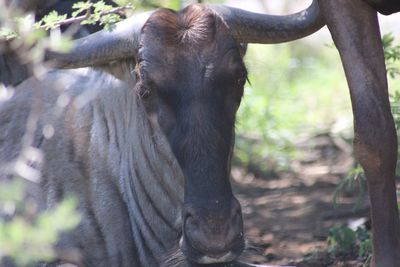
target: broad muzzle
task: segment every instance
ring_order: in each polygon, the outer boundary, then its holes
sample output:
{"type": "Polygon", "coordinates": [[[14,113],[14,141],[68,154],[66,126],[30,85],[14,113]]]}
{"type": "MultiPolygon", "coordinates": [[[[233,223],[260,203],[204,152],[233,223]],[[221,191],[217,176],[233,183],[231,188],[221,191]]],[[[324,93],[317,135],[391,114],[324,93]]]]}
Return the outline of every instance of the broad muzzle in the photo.
{"type": "Polygon", "coordinates": [[[195,203],[185,203],[183,213],[183,235],[181,245],[181,249],[189,261],[204,264],[227,262],[234,260],[241,254],[244,248],[243,222],[240,205],[236,198],[232,197],[228,200],[208,200],[200,205],[195,203]]]}

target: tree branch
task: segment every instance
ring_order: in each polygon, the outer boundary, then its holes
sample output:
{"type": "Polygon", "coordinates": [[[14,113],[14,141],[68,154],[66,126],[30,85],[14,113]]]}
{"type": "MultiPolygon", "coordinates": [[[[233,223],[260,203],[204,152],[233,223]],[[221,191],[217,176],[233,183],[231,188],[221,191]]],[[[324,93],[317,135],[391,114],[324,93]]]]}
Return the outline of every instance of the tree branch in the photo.
{"type": "MultiPolygon", "coordinates": [[[[66,19],[58,22],[53,26],[57,27],[73,24],[75,23],[79,23],[87,19],[92,15],[91,10],[92,6],[91,6],[85,11],[87,12],[83,15],[66,19]]],[[[132,9],[133,8],[131,4],[126,5],[128,6],[118,7],[114,8],[108,11],[103,11],[99,13],[100,17],[101,17],[112,14],[120,14],[126,10],[132,9]]],[[[42,25],[38,28],[47,29],[48,25],[42,25]]]]}

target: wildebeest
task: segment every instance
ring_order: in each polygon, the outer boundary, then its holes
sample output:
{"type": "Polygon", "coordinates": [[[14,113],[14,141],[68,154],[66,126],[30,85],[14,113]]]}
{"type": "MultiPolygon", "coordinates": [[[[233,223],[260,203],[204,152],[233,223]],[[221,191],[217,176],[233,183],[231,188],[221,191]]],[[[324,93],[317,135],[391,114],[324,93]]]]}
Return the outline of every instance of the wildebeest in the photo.
{"type": "MultiPolygon", "coordinates": [[[[400,261],[400,227],[396,196],[395,181],[395,173],[397,158],[397,139],[395,127],[390,108],[384,58],[378,20],[376,12],[362,0],[319,0],[323,15],[340,54],[349,86],[354,117],[354,128],[355,132],[354,145],[354,153],[358,161],[362,166],[366,175],[371,207],[373,242],[373,253],[372,266],[387,267],[398,266],[400,261]]],[[[379,11],[387,14],[400,11],[399,1],[385,0],[367,0],[371,5],[379,11]]]]}
{"type": "Polygon", "coordinates": [[[365,0],[365,2],[366,2],[370,5],[376,10],[381,13],[387,15],[400,11],[400,2],[396,0],[365,0]]]}
{"type": "Polygon", "coordinates": [[[256,14],[222,6],[191,5],[179,12],[163,9],[141,16],[136,16],[121,23],[112,32],[102,31],[76,41],[73,49],[69,54],[48,53],[47,58],[51,66],[62,68],[95,67],[87,70],[52,70],[43,77],[28,79],[18,87],[14,98],[0,105],[0,162],[4,166],[20,154],[27,121],[32,107],[38,98],[40,114],[31,146],[43,150],[44,156],[42,164],[32,166],[41,169],[40,197],[46,208],[53,206],[67,195],[74,194],[79,198],[79,209],[84,219],[75,231],[62,235],[58,249],[78,249],[82,256],[74,262],[81,266],[185,266],[201,264],[228,264],[232,266],[242,266],[236,260],[244,248],[244,237],[240,204],[232,193],[229,177],[234,134],[235,113],[240,103],[247,72],[242,59],[245,51],[241,43],[255,42],[274,43],[297,39],[316,31],[323,26],[316,1],[306,10],[290,16],[272,16],[256,14]],[[53,129],[52,137],[46,134],[46,129],[53,129]]]}
{"type": "MultiPolygon", "coordinates": [[[[147,20],[127,20],[111,33],[101,32],[78,41],[73,51],[66,55],[49,53],[48,58],[54,66],[71,68],[91,66],[96,68],[83,74],[75,71],[52,71],[40,81],[32,79],[22,84],[13,100],[0,106],[0,127],[7,130],[0,132],[0,160],[4,161],[17,156],[26,118],[29,112],[29,100],[35,88],[43,89],[45,108],[33,144],[45,152],[42,185],[47,204],[51,206],[72,191],[80,197],[80,209],[85,218],[77,231],[61,240],[59,247],[75,247],[83,252],[82,264],[89,266],[156,266],[160,264],[183,266],[190,263],[228,262],[236,259],[244,247],[240,207],[232,194],[228,178],[229,174],[235,112],[240,102],[246,71],[242,61],[243,51],[239,44],[252,42],[273,43],[292,40],[312,33],[322,26],[324,17],[341,55],[352,97],[355,125],[355,154],[366,172],[372,209],[374,257],[371,263],[375,266],[397,266],[400,261],[399,250],[400,231],[394,180],[397,140],[389,103],[382,45],[375,11],[362,0],[320,0],[321,16],[315,2],[308,11],[282,18],[257,15],[226,7],[193,5],[178,13],[163,9],[156,11],[147,20]],[[43,138],[41,131],[45,124],[54,126],[55,132],[52,139],[43,138]],[[56,102],[66,107],[65,112],[57,112],[56,102]],[[84,95],[91,99],[87,104],[84,95]]],[[[369,3],[385,14],[399,11],[395,1],[369,1],[369,3]]]]}

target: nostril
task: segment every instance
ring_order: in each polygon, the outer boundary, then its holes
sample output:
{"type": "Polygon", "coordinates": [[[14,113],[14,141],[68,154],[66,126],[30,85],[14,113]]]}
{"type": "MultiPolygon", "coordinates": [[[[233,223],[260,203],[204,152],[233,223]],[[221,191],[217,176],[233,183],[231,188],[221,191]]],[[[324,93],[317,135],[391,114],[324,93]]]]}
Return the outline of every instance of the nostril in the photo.
{"type": "Polygon", "coordinates": [[[196,230],[199,226],[198,220],[195,219],[193,215],[188,214],[185,218],[185,226],[187,230],[191,231],[196,230]]]}
{"type": "Polygon", "coordinates": [[[191,214],[187,214],[185,217],[184,222],[184,227],[185,233],[189,235],[190,236],[197,236],[200,234],[201,230],[200,220],[191,214]]]}
{"type": "Polygon", "coordinates": [[[198,244],[200,240],[202,240],[203,235],[201,229],[199,222],[194,216],[188,215],[190,216],[186,216],[184,224],[184,234],[188,237],[191,242],[193,246],[197,246],[199,249],[199,245],[198,244]]]}
{"type": "Polygon", "coordinates": [[[207,236],[202,229],[198,218],[197,220],[194,216],[190,215],[186,215],[185,217],[184,224],[184,237],[189,241],[190,245],[191,246],[198,251],[207,251],[207,236]]]}

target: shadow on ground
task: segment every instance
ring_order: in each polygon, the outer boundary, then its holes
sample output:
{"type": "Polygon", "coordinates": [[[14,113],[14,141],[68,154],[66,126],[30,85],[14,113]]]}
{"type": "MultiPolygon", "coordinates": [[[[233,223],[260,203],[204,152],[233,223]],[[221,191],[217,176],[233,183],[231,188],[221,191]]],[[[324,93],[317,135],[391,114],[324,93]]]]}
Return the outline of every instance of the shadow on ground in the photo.
{"type": "Polygon", "coordinates": [[[348,223],[353,220],[368,217],[368,208],[366,196],[362,197],[360,202],[359,194],[352,192],[342,195],[339,204],[335,209],[333,202],[334,192],[341,180],[354,165],[349,145],[328,136],[319,136],[298,145],[304,156],[301,160],[293,162],[292,172],[282,172],[273,177],[266,175],[249,173],[244,167],[233,167],[232,174],[235,194],[242,204],[246,233],[250,246],[249,252],[243,256],[253,263],[264,264],[316,267],[329,266],[362,266],[362,261],[355,259],[342,260],[338,259],[333,259],[325,252],[327,248],[326,241],[329,227],[336,225],[348,223]],[[360,205],[355,210],[355,204],[358,200],[360,205]]]}

